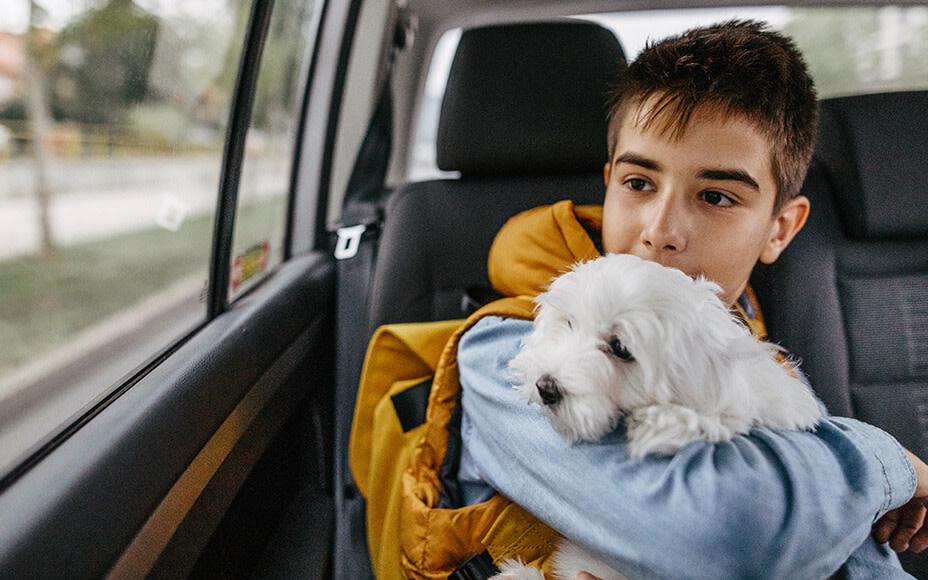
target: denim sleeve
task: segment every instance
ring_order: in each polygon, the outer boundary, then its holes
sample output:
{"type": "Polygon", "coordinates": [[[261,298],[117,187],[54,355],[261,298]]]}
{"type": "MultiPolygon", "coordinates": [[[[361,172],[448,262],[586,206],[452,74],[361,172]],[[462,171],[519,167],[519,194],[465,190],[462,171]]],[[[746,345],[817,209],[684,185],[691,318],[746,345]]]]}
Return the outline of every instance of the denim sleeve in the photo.
{"type": "Polygon", "coordinates": [[[510,498],[566,536],[595,553],[620,572],[634,578],[824,578],[835,572],[869,536],[872,523],[885,512],[906,502],[915,490],[915,473],[898,442],[881,430],[851,419],[827,418],[812,432],[777,431],[759,428],[725,443],[694,442],[672,456],[648,456],[638,461],[628,457],[622,427],[597,442],[568,445],[556,434],[538,408],[516,398],[507,365],[531,327],[531,322],[486,318],[475,325],[460,341],[458,360],[462,389],[462,433],[464,446],[459,475],[471,502],[480,500],[491,487],[510,498]]]}
{"type": "Polygon", "coordinates": [[[893,580],[910,579],[914,577],[905,572],[902,568],[897,554],[889,547],[888,543],[879,544],[870,536],[852,554],[842,567],[842,573],[834,576],[846,580],[893,580]]]}

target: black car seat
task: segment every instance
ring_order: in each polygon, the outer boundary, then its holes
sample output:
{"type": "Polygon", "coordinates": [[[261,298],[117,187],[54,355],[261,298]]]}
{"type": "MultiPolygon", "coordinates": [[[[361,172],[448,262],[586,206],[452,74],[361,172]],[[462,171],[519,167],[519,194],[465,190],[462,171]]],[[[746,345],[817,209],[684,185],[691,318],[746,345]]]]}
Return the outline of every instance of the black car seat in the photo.
{"type": "MultiPolygon", "coordinates": [[[[460,318],[466,313],[468,296],[478,296],[490,286],[485,262],[494,235],[507,219],[524,210],[568,198],[582,204],[601,204],[604,195],[603,168],[607,159],[605,107],[609,86],[625,66],[625,56],[614,34],[598,25],[573,19],[555,22],[493,26],[463,31],[452,66],[441,110],[438,134],[438,165],[442,170],[459,172],[460,178],[412,183],[397,189],[387,201],[372,284],[368,332],[358,344],[362,349],[373,330],[381,324],[460,318]]],[[[365,536],[364,503],[352,482],[346,456],[336,457],[337,520],[334,577],[356,579],[370,576],[365,536]]]]}
{"type": "Polygon", "coordinates": [[[451,69],[441,110],[437,146],[439,169],[460,172],[460,178],[409,184],[395,192],[389,200],[372,293],[371,319],[374,326],[391,322],[445,319],[461,316],[461,301],[467,287],[487,287],[486,255],[495,233],[509,217],[532,207],[568,198],[583,203],[602,203],[604,193],[603,168],[606,161],[606,103],[609,84],[615,81],[618,67],[625,67],[624,55],[613,33],[593,23],[571,22],[508,25],[466,30],[462,35],[451,69]]]}
{"type": "MultiPolygon", "coordinates": [[[[918,120],[928,118],[928,91],[837,98],[823,101],[818,141],[812,167],[802,190],[813,206],[807,224],[775,264],[757,269],[754,282],[771,337],[799,357],[812,385],[833,414],[854,417],[880,427],[894,435],[908,450],[928,460],[928,160],[928,140],[918,120]]],[[[903,554],[904,565],[919,578],[928,578],[928,558],[903,554]]]]}

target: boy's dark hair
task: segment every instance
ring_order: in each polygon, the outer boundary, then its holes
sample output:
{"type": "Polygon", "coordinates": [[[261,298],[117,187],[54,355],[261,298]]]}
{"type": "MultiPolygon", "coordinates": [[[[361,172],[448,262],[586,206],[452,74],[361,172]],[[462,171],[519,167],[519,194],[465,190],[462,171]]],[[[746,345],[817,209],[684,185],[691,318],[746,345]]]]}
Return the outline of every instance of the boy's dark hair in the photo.
{"type": "Polygon", "coordinates": [[[769,139],[772,146],[772,171],[777,187],[774,212],[798,194],[810,162],[818,118],[816,93],[802,56],[791,40],[780,34],[766,29],[762,22],[736,20],[695,30],[647,46],[623,74],[614,93],[609,115],[609,159],[614,157],[621,124],[632,106],[643,104],[653,97],[657,100],[644,121],[645,127],[659,120],[673,136],[680,136],[696,109],[708,107],[726,114],[737,115],[754,123],[769,139]]]}

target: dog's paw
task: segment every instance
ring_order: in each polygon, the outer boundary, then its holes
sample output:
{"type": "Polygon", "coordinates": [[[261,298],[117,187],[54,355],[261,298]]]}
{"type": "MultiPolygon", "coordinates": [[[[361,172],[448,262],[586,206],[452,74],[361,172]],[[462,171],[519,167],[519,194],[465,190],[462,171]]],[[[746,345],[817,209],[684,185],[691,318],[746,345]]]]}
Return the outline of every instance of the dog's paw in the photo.
{"type": "Polygon", "coordinates": [[[629,454],[633,457],[640,458],[650,453],[665,455],[674,454],[692,441],[702,440],[716,442],[730,439],[735,433],[720,421],[700,414],[688,407],[669,404],[667,405],[650,405],[634,409],[626,419],[629,454]]]}
{"type": "Polygon", "coordinates": [[[539,569],[526,565],[520,560],[506,559],[499,562],[500,573],[493,576],[488,580],[545,580],[544,574],[539,569]]]}

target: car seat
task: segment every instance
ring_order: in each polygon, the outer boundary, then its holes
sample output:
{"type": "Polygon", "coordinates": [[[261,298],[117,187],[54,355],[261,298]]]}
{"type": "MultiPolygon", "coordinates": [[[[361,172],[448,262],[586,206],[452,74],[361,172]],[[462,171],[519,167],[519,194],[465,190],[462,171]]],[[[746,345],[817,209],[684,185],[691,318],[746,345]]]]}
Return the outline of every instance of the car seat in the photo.
{"type": "MultiPolygon", "coordinates": [[[[490,294],[486,260],[493,237],[506,220],[524,210],[568,198],[580,204],[601,204],[604,195],[603,168],[607,160],[606,104],[609,85],[625,67],[625,57],[616,37],[602,26],[577,20],[505,25],[464,30],[451,68],[440,115],[437,144],[439,169],[458,172],[459,178],[412,183],[399,188],[387,200],[371,288],[368,333],[359,339],[358,348],[364,349],[373,330],[381,324],[462,318],[470,308],[468,304],[490,294]]],[[[336,458],[336,533],[334,577],[356,579],[370,576],[364,521],[364,502],[353,483],[345,454],[339,452],[336,458]]],[[[337,434],[346,442],[349,425],[340,423],[337,434]]]]}
{"type": "MultiPolygon", "coordinates": [[[[917,120],[928,117],[928,92],[907,92],[836,98],[822,101],[819,134],[811,168],[801,192],[810,199],[812,207],[808,222],[776,263],[756,269],[753,284],[761,304],[770,336],[801,360],[801,367],[832,414],[857,418],[885,429],[917,456],[928,460],[928,173],[924,164],[928,156],[928,138],[918,130],[917,120]]],[[[919,577],[928,579],[928,558],[906,554],[902,558],[907,570],[919,577]]]]}

